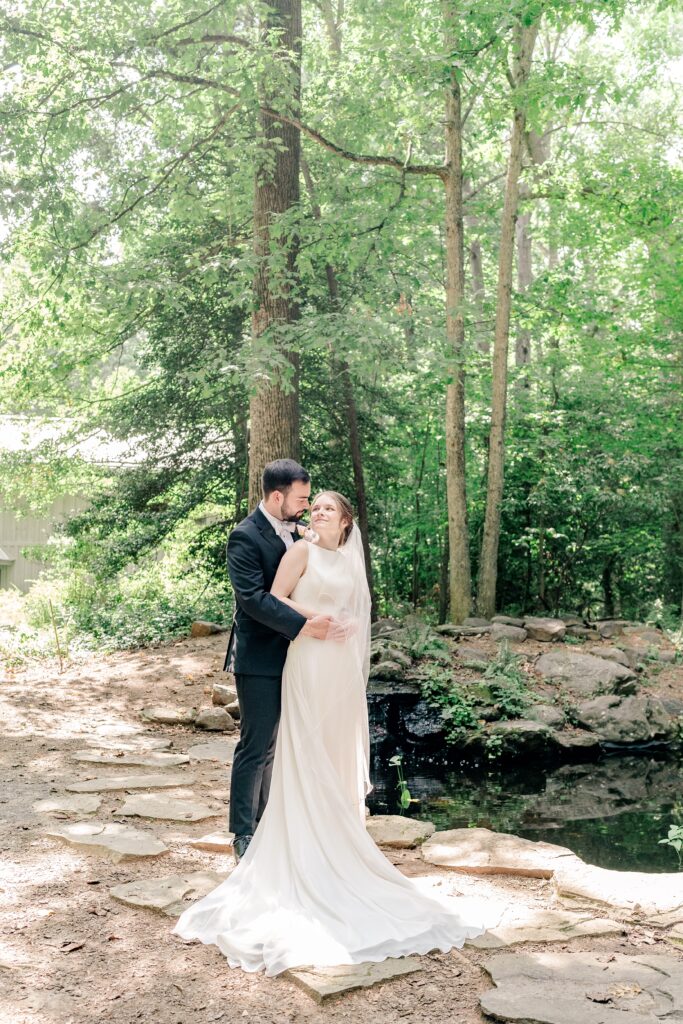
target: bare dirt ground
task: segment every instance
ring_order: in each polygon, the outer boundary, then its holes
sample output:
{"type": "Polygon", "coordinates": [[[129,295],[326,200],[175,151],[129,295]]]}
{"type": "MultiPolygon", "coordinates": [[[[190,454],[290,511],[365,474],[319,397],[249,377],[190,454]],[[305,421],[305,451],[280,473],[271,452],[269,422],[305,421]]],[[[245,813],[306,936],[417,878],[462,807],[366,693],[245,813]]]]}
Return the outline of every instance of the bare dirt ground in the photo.
{"type": "MultiPolygon", "coordinates": [[[[83,1024],[106,1019],[114,1024],[205,1024],[216,1021],[284,1022],[361,1021],[373,1024],[396,1022],[482,1022],[477,998],[491,983],[482,965],[492,954],[471,948],[423,957],[422,971],[368,990],[349,993],[321,1006],[285,977],[271,979],[230,968],[217,948],[185,943],[170,934],[175,920],[151,911],[126,907],[109,896],[109,888],[123,882],[201,869],[229,872],[233,858],[192,849],[187,840],[224,827],[226,814],[213,820],[179,825],[138,819],[116,819],[124,793],[104,793],[96,821],[122,820],[161,838],[170,849],[163,857],[115,862],[72,849],[43,834],[58,816],[34,813],[33,802],[62,793],[70,782],[120,772],[117,768],[74,762],[70,755],[85,747],[133,740],[143,734],[168,738],[177,753],[210,737],[192,728],[143,725],[138,712],[147,704],[208,707],[212,682],[225,679],[220,670],[226,637],[186,640],[167,647],[95,658],[59,673],[57,665],[46,664],[0,677],[0,703],[4,733],[1,753],[0,838],[3,854],[0,881],[0,1021],[4,1024],[83,1024]]],[[[540,907],[553,906],[551,883],[539,879],[472,878],[444,872],[451,887],[469,896],[484,895],[540,907]]],[[[553,945],[555,950],[586,949],[604,954],[662,951],[683,958],[655,932],[624,922],[622,934],[553,945]]],[[[170,796],[191,793],[221,801],[227,810],[229,768],[212,761],[175,769],[196,776],[196,783],[179,791],[164,790],[170,796]]],[[[391,855],[406,874],[436,872],[412,852],[391,855]]],[[[667,669],[660,678],[664,689],[679,690],[667,669]]],[[[64,814],[62,820],[81,820],[77,814],[64,814]]],[[[146,772],[145,768],[126,768],[131,773],[146,772]]]]}

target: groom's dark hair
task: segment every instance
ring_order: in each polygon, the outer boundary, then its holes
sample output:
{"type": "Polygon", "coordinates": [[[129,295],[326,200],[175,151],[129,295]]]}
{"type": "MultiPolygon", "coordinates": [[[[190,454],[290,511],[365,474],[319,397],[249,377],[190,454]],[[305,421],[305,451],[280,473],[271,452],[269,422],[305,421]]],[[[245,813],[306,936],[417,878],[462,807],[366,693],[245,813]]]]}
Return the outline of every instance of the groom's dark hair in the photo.
{"type": "Polygon", "coordinates": [[[262,484],[263,495],[266,499],[273,491],[277,490],[286,493],[295,481],[310,483],[310,476],[302,466],[292,459],[278,459],[267,464],[263,471],[262,484]]]}

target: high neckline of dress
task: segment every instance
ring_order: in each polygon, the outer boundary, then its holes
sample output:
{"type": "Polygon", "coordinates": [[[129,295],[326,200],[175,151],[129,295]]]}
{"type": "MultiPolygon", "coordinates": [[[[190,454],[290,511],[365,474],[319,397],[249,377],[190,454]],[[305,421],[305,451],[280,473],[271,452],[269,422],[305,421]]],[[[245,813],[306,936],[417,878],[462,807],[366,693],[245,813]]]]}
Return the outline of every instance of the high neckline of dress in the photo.
{"type": "Polygon", "coordinates": [[[316,544],[312,545],[318,550],[327,552],[329,554],[337,554],[340,552],[340,548],[330,549],[316,544]]]}

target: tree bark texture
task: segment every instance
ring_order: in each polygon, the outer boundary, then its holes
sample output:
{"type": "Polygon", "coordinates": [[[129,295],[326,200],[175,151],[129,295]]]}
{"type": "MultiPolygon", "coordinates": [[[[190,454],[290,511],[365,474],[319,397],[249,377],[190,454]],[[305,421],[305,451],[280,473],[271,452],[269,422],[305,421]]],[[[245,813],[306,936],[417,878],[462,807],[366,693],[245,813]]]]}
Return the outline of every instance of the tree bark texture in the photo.
{"type": "MultiPolygon", "coordinates": [[[[466,496],[465,433],[464,296],[464,249],[461,88],[455,68],[451,68],[445,103],[445,146],[446,150],[445,199],[445,222],[447,275],[446,292],[446,332],[451,365],[450,379],[446,395],[446,463],[448,519],[450,617],[457,624],[471,613],[471,575],[466,496]]],[[[448,2],[444,8],[446,27],[446,45],[450,53],[456,49],[455,28],[457,13],[448,2]]]]}
{"type": "MultiPolygon", "coordinates": [[[[504,455],[512,278],[516,220],[518,206],[519,184],[525,138],[526,117],[523,103],[518,101],[515,107],[506,180],[499,253],[496,318],[493,350],[491,420],[489,438],[486,509],[478,579],[477,610],[480,615],[490,617],[495,613],[496,599],[497,568],[504,473],[504,455]]],[[[538,30],[538,24],[527,26],[520,25],[516,31],[514,63],[512,78],[516,90],[523,88],[528,80],[533,50],[538,30]]]]}
{"type": "MultiPolygon", "coordinates": [[[[279,223],[280,218],[299,204],[300,131],[293,126],[280,123],[262,111],[259,115],[261,158],[255,174],[253,243],[256,268],[253,289],[252,337],[255,344],[267,332],[271,332],[273,345],[284,355],[287,364],[263,382],[258,382],[250,404],[249,508],[254,508],[261,496],[261,478],[264,466],[276,458],[300,458],[298,376],[298,358],[277,335],[277,330],[299,319],[295,282],[295,269],[298,247],[296,231],[287,233],[279,223]]],[[[291,109],[298,115],[301,84],[301,0],[270,0],[262,25],[264,38],[278,28],[281,32],[273,45],[273,61],[262,82],[263,105],[281,109],[283,93],[291,109]]]]}

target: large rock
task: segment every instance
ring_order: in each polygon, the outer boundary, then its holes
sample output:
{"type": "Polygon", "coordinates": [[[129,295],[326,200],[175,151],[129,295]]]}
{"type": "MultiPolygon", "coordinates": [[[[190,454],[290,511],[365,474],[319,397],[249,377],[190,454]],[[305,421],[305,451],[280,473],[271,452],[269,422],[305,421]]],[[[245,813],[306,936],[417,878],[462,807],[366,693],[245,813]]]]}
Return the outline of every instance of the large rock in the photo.
{"type": "Polygon", "coordinates": [[[548,642],[559,641],[564,637],[566,629],[565,623],[560,619],[537,617],[527,617],[524,621],[524,625],[529,639],[537,641],[548,642]]]}
{"type": "Polygon", "coordinates": [[[463,620],[463,625],[466,626],[475,627],[490,626],[491,622],[487,619],[479,617],[468,617],[463,620]]]}
{"type": "Polygon", "coordinates": [[[504,624],[520,628],[523,628],[524,624],[524,619],[503,615],[494,615],[491,621],[494,623],[504,624]]]}
{"type": "Polygon", "coordinates": [[[492,624],[490,636],[494,642],[499,642],[506,640],[513,642],[524,642],[527,638],[527,631],[523,628],[498,622],[492,624]]]}
{"type": "Polygon", "coordinates": [[[422,964],[419,959],[412,957],[390,958],[380,962],[343,966],[317,967],[304,967],[288,970],[283,977],[294,982],[311,996],[317,1003],[322,1004],[325,1000],[356,989],[369,987],[422,970],[422,964]]]}
{"type": "Polygon", "coordinates": [[[635,668],[625,651],[616,647],[607,645],[605,646],[595,646],[587,649],[585,653],[598,657],[601,657],[615,662],[631,669],[635,668]]]}
{"type": "Polygon", "coordinates": [[[128,816],[137,816],[145,818],[178,821],[197,821],[213,817],[221,816],[224,812],[223,807],[213,807],[192,799],[176,799],[157,794],[137,794],[128,798],[121,809],[117,811],[117,815],[128,816]]]}
{"type": "Polygon", "coordinates": [[[619,636],[623,633],[625,625],[629,625],[627,620],[606,620],[595,623],[595,627],[600,635],[603,639],[610,639],[615,636],[619,636]]]}
{"type": "Polygon", "coordinates": [[[634,692],[636,676],[630,669],[606,659],[563,649],[558,649],[543,655],[536,661],[535,668],[546,680],[555,683],[561,683],[564,689],[576,696],[588,697],[599,693],[634,692]]]}
{"type": "Polygon", "coordinates": [[[173,707],[151,706],[141,709],[140,714],[145,721],[162,724],[192,724],[196,718],[198,713],[196,708],[185,708],[187,709],[173,707]]]}
{"type": "Polygon", "coordinates": [[[211,871],[200,871],[179,874],[157,879],[141,879],[116,886],[109,890],[110,895],[116,900],[129,906],[154,910],[171,917],[178,917],[191,904],[215,889],[228,876],[211,871]]]}
{"type": "Polygon", "coordinates": [[[421,699],[412,709],[403,716],[403,724],[408,735],[414,740],[422,741],[439,740],[445,731],[445,721],[440,709],[421,699]]]}
{"type": "Polygon", "coordinates": [[[213,683],[211,698],[213,705],[220,706],[226,706],[238,700],[236,689],[232,686],[220,683],[213,683]]]}
{"type": "Polygon", "coordinates": [[[377,664],[383,662],[391,662],[396,663],[406,669],[412,668],[413,660],[410,656],[399,648],[385,641],[380,641],[375,643],[371,655],[372,664],[377,664]]]}
{"type": "Polygon", "coordinates": [[[191,637],[196,638],[205,637],[226,632],[228,627],[204,620],[198,620],[192,623],[190,631],[191,637]]]}
{"type": "Polygon", "coordinates": [[[554,705],[542,704],[535,704],[526,713],[527,719],[555,729],[561,729],[564,725],[566,720],[564,712],[554,705]]]}
{"type": "Polygon", "coordinates": [[[575,856],[569,849],[542,842],[533,842],[510,834],[494,832],[484,828],[469,828],[435,832],[421,847],[422,857],[429,863],[449,868],[461,873],[481,875],[497,874],[544,878],[551,878],[558,865],[568,859],[575,860],[575,856]]]}
{"type": "Polygon", "coordinates": [[[235,721],[225,708],[219,707],[212,707],[203,710],[198,714],[194,722],[195,727],[209,731],[231,732],[235,731],[236,727],[235,721]]]}
{"type": "Polygon", "coordinates": [[[491,655],[486,651],[481,648],[476,647],[472,647],[466,644],[461,644],[457,650],[457,655],[462,661],[465,667],[486,668],[491,659],[491,655]]]}
{"type": "Polygon", "coordinates": [[[371,637],[374,639],[380,637],[389,635],[397,630],[401,628],[401,623],[396,620],[387,618],[382,619],[380,618],[375,621],[371,626],[371,637]]]}
{"type": "Polygon", "coordinates": [[[618,871],[606,869],[584,863],[579,857],[556,863],[553,878],[553,887],[558,895],[574,901],[578,899],[606,905],[644,916],[675,912],[682,914],[679,920],[683,920],[683,874],[668,874],[618,871]]]}
{"type": "Polygon", "coordinates": [[[376,815],[368,818],[366,822],[368,832],[378,845],[396,848],[413,848],[419,846],[434,833],[435,827],[433,823],[396,815],[376,815]]]}
{"type": "Polygon", "coordinates": [[[482,949],[498,949],[525,942],[545,943],[550,942],[565,942],[572,938],[623,933],[624,925],[608,918],[598,917],[589,912],[577,913],[561,910],[550,910],[532,907],[516,906],[513,902],[496,925],[487,929],[483,935],[467,940],[466,945],[482,949]]]}
{"type": "Polygon", "coordinates": [[[483,964],[496,986],[480,996],[480,1005],[485,1014],[499,1021],[524,1024],[620,1024],[629,1013],[632,1024],[651,1024],[683,1018],[683,971],[680,958],[673,955],[651,954],[625,955],[573,951],[569,953],[544,952],[499,954],[483,964]]]}
{"type": "Polygon", "coordinates": [[[513,719],[493,723],[489,728],[488,733],[490,737],[494,737],[499,745],[499,755],[504,758],[516,757],[522,755],[526,757],[535,756],[543,757],[554,752],[556,748],[553,730],[541,722],[528,719],[513,719]]]}
{"type": "Polygon", "coordinates": [[[371,680],[394,681],[403,681],[405,674],[405,667],[397,661],[393,660],[383,660],[370,667],[369,678],[371,680]]]}
{"type": "Polygon", "coordinates": [[[144,753],[133,753],[121,751],[83,750],[72,754],[72,760],[79,762],[113,765],[154,767],[175,767],[189,763],[189,756],[182,754],[174,754],[157,751],[151,751],[144,753]]]}
{"type": "Polygon", "coordinates": [[[76,822],[46,831],[46,835],[59,839],[72,846],[105,856],[117,863],[124,860],[140,857],[154,857],[167,853],[168,849],[161,841],[146,833],[119,823],[76,822]]]}
{"type": "Polygon", "coordinates": [[[589,731],[576,729],[566,729],[555,732],[553,738],[559,750],[585,758],[591,754],[595,755],[599,752],[601,740],[599,736],[589,731]]]}
{"type": "Polygon", "coordinates": [[[575,708],[574,717],[578,724],[599,734],[604,741],[616,743],[646,743],[654,740],[667,738],[674,727],[674,723],[660,700],[647,696],[631,696],[623,698],[617,695],[603,695],[581,703],[575,708]]]}
{"type": "Polygon", "coordinates": [[[595,640],[599,639],[600,635],[597,630],[587,627],[579,625],[567,625],[566,630],[565,637],[573,637],[584,640],[595,640]]]}
{"type": "Polygon", "coordinates": [[[195,776],[169,772],[164,774],[148,775],[108,776],[70,784],[64,787],[67,791],[81,793],[137,789],[163,788],[189,785],[195,782],[195,776]]]}

